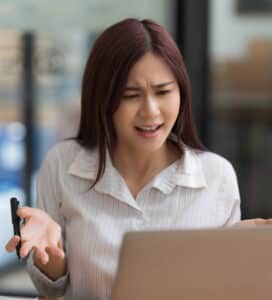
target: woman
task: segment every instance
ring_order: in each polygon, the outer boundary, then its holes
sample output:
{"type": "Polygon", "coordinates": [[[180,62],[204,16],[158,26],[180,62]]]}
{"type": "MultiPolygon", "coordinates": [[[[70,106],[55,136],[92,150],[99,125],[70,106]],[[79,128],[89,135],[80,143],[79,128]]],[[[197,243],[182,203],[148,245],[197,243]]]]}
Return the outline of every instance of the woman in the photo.
{"type": "MultiPolygon", "coordinates": [[[[83,79],[80,127],[76,138],[57,144],[48,154],[41,167],[37,187],[38,209],[26,207],[18,209],[18,215],[26,220],[22,230],[21,258],[31,254],[27,261],[29,272],[39,292],[46,296],[58,296],[65,295],[65,299],[110,299],[111,289],[118,262],[119,249],[125,232],[135,230],[181,229],[230,226],[240,220],[240,200],[236,176],[231,164],[223,158],[205,150],[197,135],[192,115],[189,82],[182,57],[172,38],[161,26],[150,20],[127,19],[110,27],[102,33],[95,43],[87,63],[83,79]]],[[[7,251],[14,251],[20,237],[14,236],[7,245],[7,251]]]]}

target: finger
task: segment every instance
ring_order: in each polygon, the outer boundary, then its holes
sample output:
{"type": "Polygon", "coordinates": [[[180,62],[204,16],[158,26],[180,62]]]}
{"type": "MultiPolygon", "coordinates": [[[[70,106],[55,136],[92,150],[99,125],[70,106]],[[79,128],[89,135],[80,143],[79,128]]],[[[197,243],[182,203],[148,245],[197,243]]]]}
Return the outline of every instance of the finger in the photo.
{"type": "Polygon", "coordinates": [[[37,213],[37,211],[38,209],[30,207],[24,206],[26,207],[21,207],[17,209],[17,215],[21,218],[28,220],[33,214],[37,213]]]}
{"type": "Polygon", "coordinates": [[[44,249],[36,248],[38,247],[33,247],[34,253],[34,257],[35,261],[36,261],[40,264],[44,265],[48,263],[49,259],[49,257],[47,253],[44,249]]]}
{"type": "Polygon", "coordinates": [[[265,225],[272,224],[272,219],[268,219],[258,218],[257,219],[253,219],[253,221],[254,221],[256,225],[265,225]]]}
{"type": "Polygon", "coordinates": [[[249,224],[254,224],[258,225],[259,224],[263,224],[265,220],[266,219],[261,218],[257,218],[255,219],[250,219],[244,220],[239,223],[243,224],[247,224],[251,225],[249,224]]]}
{"type": "Polygon", "coordinates": [[[32,249],[33,247],[33,243],[31,242],[26,242],[22,244],[20,251],[20,257],[23,258],[27,256],[32,249]]]}
{"type": "Polygon", "coordinates": [[[8,252],[11,252],[15,250],[17,245],[18,245],[19,241],[20,241],[20,237],[16,235],[17,236],[13,236],[6,245],[6,247],[5,247],[8,252]]]}
{"type": "Polygon", "coordinates": [[[261,225],[266,223],[266,220],[262,218],[256,218],[255,220],[254,218],[254,223],[257,225],[261,225]]]}
{"type": "Polygon", "coordinates": [[[244,225],[256,225],[254,226],[263,225],[267,225],[272,224],[272,219],[256,218],[257,219],[252,219],[244,220],[241,222],[243,226],[244,225]]]}
{"type": "Polygon", "coordinates": [[[65,254],[63,250],[55,246],[48,246],[47,248],[46,246],[46,251],[50,257],[54,257],[56,258],[63,259],[65,256],[65,254]]]}

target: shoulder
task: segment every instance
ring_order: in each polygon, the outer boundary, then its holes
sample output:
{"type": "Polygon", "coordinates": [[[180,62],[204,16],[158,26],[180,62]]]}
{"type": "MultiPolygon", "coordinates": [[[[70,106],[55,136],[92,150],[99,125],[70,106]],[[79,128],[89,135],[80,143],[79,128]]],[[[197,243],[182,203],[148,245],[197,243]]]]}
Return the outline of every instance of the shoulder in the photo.
{"type": "Polygon", "coordinates": [[[231,162],[224,157],[220,155],[213,152],[207,151],[199,151],[195,152],[201,163],[204,168],[208,168],[210,169],[218,172],[221,169],[230,170],[228,169],[233,169],[231,162]]]}
{"type": "Polygon", "coordinates": [[[57,143],[49,149],[43,161],[42,166],[47,166],[51,168],[56,168],[60,166],[66,167],[70,164],[71,164],[74,159],[83,147],[76,141],[74,140],[64,140],[66,141],[61,141],[57,143]]]}
{"type": "Polygon", "coordinates": [[[228,180],[228,179],[236,181],[236,173],[233,166],[231,162],[222,156],[218,154],[208,151],[194,151],[194,152],[198,159],[201,165],[204,174],[206,179],[209,180],[216,180],[220,181],[224,180],[228,180]]]}

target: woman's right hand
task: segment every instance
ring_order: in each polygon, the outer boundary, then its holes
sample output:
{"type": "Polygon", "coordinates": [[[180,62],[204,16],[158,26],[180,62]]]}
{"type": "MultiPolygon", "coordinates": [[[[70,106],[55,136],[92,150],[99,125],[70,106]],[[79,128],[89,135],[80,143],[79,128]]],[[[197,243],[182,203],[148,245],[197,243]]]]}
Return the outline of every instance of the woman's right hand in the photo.
{"type": "MultiPolygon", "coordinates": [[[[50,216],[40,209],[28,207],[22,207],[17,210],[17,214],[20,218],[24,219],[24,223],[21,227],[21,244],[20,255],[22,258],[28,255],[32,249],[33,253],[34,264],[44,273],[50,278],[54,280],[62,276],[66,273],[66,257],[63,248],[61,236],[61,226],[53,220],[50,216]]],[[[20,240],[20,236],[13,236],[6,246],[6,250],[10,252],[14,251],[20,240]]]]}

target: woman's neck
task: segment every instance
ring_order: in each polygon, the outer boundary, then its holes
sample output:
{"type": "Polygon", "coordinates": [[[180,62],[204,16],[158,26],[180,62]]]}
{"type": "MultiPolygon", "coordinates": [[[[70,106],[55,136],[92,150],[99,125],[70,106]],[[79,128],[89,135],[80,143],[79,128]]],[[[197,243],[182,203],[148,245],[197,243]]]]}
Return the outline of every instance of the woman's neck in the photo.
{"type": "Polygon", "coordinates": [[[157,151],[153,152],[146,152],[132,151],[129,149],[122,148],[117,148],[114,154],[113,160],[113,164],[126,181],[145,184],[161,171],[179,158],[180,158],[180,153],[176,147],[171,142],[157,151]]]}

